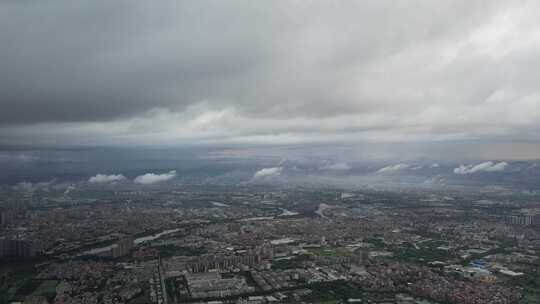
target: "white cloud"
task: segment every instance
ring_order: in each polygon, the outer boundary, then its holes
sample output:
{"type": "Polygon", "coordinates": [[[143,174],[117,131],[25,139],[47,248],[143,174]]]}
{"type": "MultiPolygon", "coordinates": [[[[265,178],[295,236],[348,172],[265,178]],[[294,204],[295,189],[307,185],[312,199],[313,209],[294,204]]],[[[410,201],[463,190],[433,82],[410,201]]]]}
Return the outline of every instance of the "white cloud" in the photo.
{"type": "Polygon", "coordinates": [[[258,171],[253,175],[253,179],[257,179],[271,177],[279,176],[281,173],[283,169],[283,167],[272,167],[270,168],[264,168],[258,171]]]}
{"type": "Polygon", "coordinates": [[[345,163],[341,162],[343,163],[337,163],[324,165],[319,168],[321,170],[326,170],[343,171],[350,170],[351,168],[351,166],[349,164],[345,163]]]}
{"type": "Polygon", "coordinates": [[[24,181],[18,183],[14,186],[12,188],[17,191],[32,191],[33,189],[33,183],[24,181]]]}
{"type": "Polygon", "coordinates": [[[114,174],[109,175],[103,174],[97,174],[97,175],[90,177],[88,181],[90,183],[109,183],[122,181],[127,179],[125,176],[121,174],[116,175],[114,174]]]}
{"type": "Polygon", "coordinates": [[[67,187],[63,194],[65,196],[69,194],[71,192],[77,189],[76,186],[71,185],[67,187]]]}
{"type": "Polygon", "coordinates": [[[409,168],[409,165],[407,164],[398,164],[394,165],[390,165],[382,168],[377,171],[377,173],[386,173],[395,172],[401,170],[403,170],[409,168]]]}
{"type": "Polygon", "coordinates": [[[454,173],[463,175],[466,174],[471,174],[479,172],[497,172],[504,171],[507,166],[510,165],[506,162],[503,162],[495,163],[491,161],[487,161],[489,162],[485,162],[475,165],[461,165],[458,167],[454,169],[454,173]]]}
{"type": "Polygon", "coordinates": [[[41,182],[35,183],[24,181],[17,183],[16,185],[12,187],[13,190],[18,191],[32,192],[38,190],[43,190],[48,191],[51,184],[51,182],[41,182]]]}
{"type": "Polygon", "coordinates": [[[432,163],[434,164],[430,165],[430,168],[438,168],[441,166],[437,163],[432,163]]]}
{"type": "Polygon", "coordinates": [[[135,183],[146,185],[153,184],[157,183],[171,180],[175,178],[177,174],[175,170],[172,170],[167,173],[161,174],[147,173],[143,175],[137,176],[134,180],[135,183]]]}

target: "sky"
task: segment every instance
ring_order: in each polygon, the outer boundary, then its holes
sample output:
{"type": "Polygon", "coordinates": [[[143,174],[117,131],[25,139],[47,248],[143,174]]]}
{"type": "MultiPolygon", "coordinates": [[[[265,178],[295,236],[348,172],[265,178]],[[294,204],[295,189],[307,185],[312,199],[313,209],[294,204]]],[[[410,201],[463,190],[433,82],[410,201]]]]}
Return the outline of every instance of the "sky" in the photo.
{"type": "Polygon", "coordinates": [[[287,145],[392,144],[403,143],[425,147],[452,147],[456,141],[464,152],[481,154],[488,152],[499,158],[540,158],[540,3],[536,1],[315,1],[81,1],[64,0],[36,1],[8,1],[0,3],[0,145],[69,146],[164,146],[193,144],[242,145],[287,145]]]}

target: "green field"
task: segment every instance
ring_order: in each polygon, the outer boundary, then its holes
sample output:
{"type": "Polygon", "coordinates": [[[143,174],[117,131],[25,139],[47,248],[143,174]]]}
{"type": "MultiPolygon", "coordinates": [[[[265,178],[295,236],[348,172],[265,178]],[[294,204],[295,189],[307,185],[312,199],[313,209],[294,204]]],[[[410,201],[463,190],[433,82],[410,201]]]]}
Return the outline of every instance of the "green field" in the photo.
{"type": "Polygon", "coordinates": [[[56,286],[60,283],[56,280],[41,280],[31,279],[25,281],[17,290],[15,294],[14,299],[23,300],[28,297],[33,296],[44,296],[48,298],[53,298],[56,293],[56,286]]]}
{"type": "Polygon", "coordinates": [[[537,291],[527,290],[525,294],[524,301],[523,303],[531,304],[540,303],[537,291]]]}
{"type": "Polygon", "coordinates": [[[54,280],[45,280],[41,282],[41,284],[32,292],[32,296],[49,296],[53,295],[53,297],[56,293],[56,288],[59,283],[58,281],[54,280]]]}

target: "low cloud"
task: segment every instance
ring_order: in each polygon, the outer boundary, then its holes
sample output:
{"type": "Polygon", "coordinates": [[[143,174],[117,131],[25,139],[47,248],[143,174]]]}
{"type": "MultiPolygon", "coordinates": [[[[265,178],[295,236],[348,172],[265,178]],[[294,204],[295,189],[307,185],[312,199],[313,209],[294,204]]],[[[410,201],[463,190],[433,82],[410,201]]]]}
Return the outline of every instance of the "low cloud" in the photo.
{"type": "Polygon", "coordinates": [[[18,191],[33,191],[33,183],[29,182],[20,182],[13,186],[12,189],[18,191]]]}
{"type": "Polygon", "coordinates": [[[397,165],[392,165],[384,167],[378,170],[377,173],[388,173],[395,172],[401,170],[403,170],[409,168],[409,165],[405,164],[395,164],[397,165]]]}
{"type": "Polygon", "coordinates": [[[35,183],[24,181],[22,181],[13,186],[12,189],[16,191],[27,192],[31,192],[35,191],[40,190],[48,191],[51,184],[50,182],[41,182],[35,183]]]}
{"type": "Polygon", "coordinates": [[[39,158],[35,156],[23,153],[13,154],[14,153],[4,152],[0,152],[0,162],[26,162],[35,161],[39,160],[39,158]]]}
{"type": "Polygon", "coordinates": [[[71,185],[67,187],[63,194],[65,196],[69,194],[71,192],[77,189],[76,186],[71,185]]]}
{"type": "Polygon", "coordinates": [[[264,168],[258,171],[253,175],[253,179],[258,179],[272,177],[279,176],[281,173],[283,169],[283,167],[272,167],[270,168],[264,168]]]}
{"type": "Polygon", "coordinates": [[[122,181],[126,180],[126,178],[124,175],[120,174],[115,175],[115,174],[108,175],[106,174],[97,174],[97,175],[90,177],[88,181],[90,183],[110,183],[122,181]]]}
{"type": "Polygon", "coordinates": [[[171,180],[175,178],[177,174],[175,170],[172,170],[167,173],[161,174],[147,173],[143,175],[137,176],[134,180],[134,182],[139,184],[148,185],[157,183],[171,180]]]}
{"type": "Polygon", "coordinates": [[[319,168],[321,170],[328,170],[343,171],[350,170],[351,168],[351,166],[349,164],[345,163],[333,163],[335,164],[330,164],[324,165],[319,168]]]}
{"type": "Polygon", "coordinates": [[[503,162],[495,163],[491,161],[487,161],[489,162],[485,162],[475,165],[460,165],[459,167],[455,168],[454,169],[454,173],[463,175],[467,174],[471,174],[481,172],[497,172],[504,171],[508,164],[507,162],[503,162]]]}

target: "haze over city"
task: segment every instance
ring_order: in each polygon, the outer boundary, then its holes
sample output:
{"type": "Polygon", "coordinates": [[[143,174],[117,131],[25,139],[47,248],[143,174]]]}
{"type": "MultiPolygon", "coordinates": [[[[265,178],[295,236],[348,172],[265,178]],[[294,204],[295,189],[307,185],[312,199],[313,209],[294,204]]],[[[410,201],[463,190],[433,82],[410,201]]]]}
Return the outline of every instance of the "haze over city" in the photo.
{"type": "Polygon", "coordinates": [[[540,37],[540,3],[536,1],[208,1],[66,1],[5,1],[0,1],[0,304],[7,303],[403,303],[540,303],[540,37]]]}

